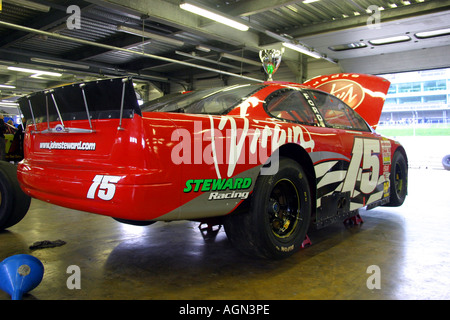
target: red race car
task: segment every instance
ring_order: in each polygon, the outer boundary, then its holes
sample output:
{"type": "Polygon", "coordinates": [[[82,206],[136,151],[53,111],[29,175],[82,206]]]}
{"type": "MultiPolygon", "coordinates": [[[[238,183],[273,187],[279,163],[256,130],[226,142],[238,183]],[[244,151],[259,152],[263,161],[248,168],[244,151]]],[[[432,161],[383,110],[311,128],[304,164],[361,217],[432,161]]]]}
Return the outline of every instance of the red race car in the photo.
{"type": "Polygon", "coordinates": [[[139,106],[131,79],[120,78],[70,85],[22,97],[19,102],[23,114],[28,121],[24,146],[25,158],[18,166],[18,177],[21,187],[28,195],[57,205],[113,217],[122,222],[136,224],[150,224],[157,221],[190,220],[213,224],[223,224],[230,241],[245,253],[271,258],[281,258],[289,256],[301,247],[310,226],[320,228],[355,215],[360,207],[384,205],[400,206],[407,194],[407,155],[401,145],[376,133],[373,129],[377,124],[389,85],[388,81],[380,77],[358,74],[335,74],[315,78],[302,85],[282,82],[269,82],[208,89],[167,96],[139,106]]]}

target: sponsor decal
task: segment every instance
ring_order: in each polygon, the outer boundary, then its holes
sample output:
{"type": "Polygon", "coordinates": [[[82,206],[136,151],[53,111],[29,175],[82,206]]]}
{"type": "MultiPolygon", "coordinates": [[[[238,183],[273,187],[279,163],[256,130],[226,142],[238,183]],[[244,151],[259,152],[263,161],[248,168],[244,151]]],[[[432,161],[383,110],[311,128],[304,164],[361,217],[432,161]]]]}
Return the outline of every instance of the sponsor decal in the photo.
{"type": "Polygon", "coordinates": [[[357,83],[353,81],[345,79],[340,79],[327,82],[318,86],[317,87],[335,96],[340,99],[353,109],[356,109],[361,103],[364,99],[365,93],[363,88],[357,83]]]}
{"type": "Polygon", "coordinates": [[[315,114],[315,115],[319,122],[322,127],[326,127],[325,126],[322,116],[319,111],[316,107],[314,102],[311,98],[309,94],[306,92],[302,92],[304,96],[311,108],[315,114]]]}
{"type": "Polygon", "coordinates": [[[384,165],[390,165],[391,163],[391,145],[390,141],[386,140],[382,140],[380,143],[381,143],[382,156],[384,165]]]}
{"type": "Polygon", "coordinates": [[[233,117],[224,115],[215,121],[213,117],[209,115],[210,127],[204,128],[205,124],[200,121],[194,121],[194,128],[193,132],[183,128],[174,130],[171,136],[171,141],[175,143],[171,153],[171,159],[174,164],[201,164],[214,165],[218,179],[225,175],[229,177],[233,176],[237,164],[248,164],[263,165],[270,159],[270,165],[261,168],[261,175],[274,175],[278,170],[278,148],[286,143],[297,143],[307,150],[313,151],[315,144],[310,133],[304,126],[298,125],[283,129],[278,123],[268,124],[253,129],[250,125],[250,120],[244,117],[240,122],[233,117]],[[207,143],[205,147],[203,142],[207,143]]]}
{"type": "Polygon", "coordinates": [[[239,199],[243,200],[248,198],[249,194],[248,189],[252,184],[252,178],[230,178],[228,179],[191,179],[186,181],[186,186],[183,190],[184,193],[195,192],[210,192],[208,199],[209,200],[235,199],[239,199]]]}
{"type": "Polygon", "coordinates": [[[317,79],[311,81],[310,85],[315,88],[319,88],[337,97],[343,101],[353,109],[355,109],[361,104],[364,99],[366,90],[365,92],[364,88],[360,84],[352,80],[361,77],[357,74],[335,74],[331,75],[322,77],[317,77],[317,79]]]}
{"type": "Polygon", "coordinates": [[[244,200],[248,198],[249,192],[237,192],[234,191],[227,193],[211,192],[209,197],[208,200],[213,200],[232,199],[239,199],[244,200]]]}
{"type": "Polygon", "coordinates": [[[390,183],[389,181],[385,181],[383,187],[383,198],[389,197],[390,195],[390,183]]]}
{"type": "Polygon", "coordinates": [[[40,145],[40,149],[57,150],[75,150],[92,151],[96,150],[96,143],[94,142],[85,142],[81,141],[77,142],[61,142],[52,141],[48,142],[41,142],[40,145]]]}

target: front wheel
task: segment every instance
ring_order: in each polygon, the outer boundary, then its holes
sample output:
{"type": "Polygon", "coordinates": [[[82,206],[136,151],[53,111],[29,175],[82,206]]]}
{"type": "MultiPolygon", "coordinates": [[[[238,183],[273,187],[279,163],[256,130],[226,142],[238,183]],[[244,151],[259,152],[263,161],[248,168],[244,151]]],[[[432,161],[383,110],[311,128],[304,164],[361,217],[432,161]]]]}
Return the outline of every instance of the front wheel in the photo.
{"type": "Polygon", "coordinates": [[[311,201],[309,184],[306,176],[301,166],[292,159],[280,158],[279,169],[275,175],[260,175],[256,183],[251,200],[250,211],[228,216],[224,223],[225,231],[232,244],[246,254],[256,256],[273,259],[287,258],[300,249],[309,226],[311,214],[311,201]]]}
{"type": "Polygon", "coordinates": [[[392,161],[391,165],[390,182],[390,202],[386,205],[395,207],[402,205],[405,199],[407,194],[408,180],[408,169],[406,160],[404,156],[401,152],[395,152],[392,161]]]}

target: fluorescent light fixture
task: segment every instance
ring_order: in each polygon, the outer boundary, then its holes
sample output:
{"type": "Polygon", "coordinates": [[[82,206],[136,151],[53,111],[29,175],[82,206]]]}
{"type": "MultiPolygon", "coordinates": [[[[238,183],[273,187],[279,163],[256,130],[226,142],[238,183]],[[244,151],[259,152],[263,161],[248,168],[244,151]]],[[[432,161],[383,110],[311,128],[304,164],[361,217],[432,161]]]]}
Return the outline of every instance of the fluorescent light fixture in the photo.
{"type": "Polygon", "coordinates": [[[137,29],[132,28],[124,26],[118,26],[116,30],[121,31],[127,33],[152,39],[170,44],[177,46],[183,46],[184,42],[183,41],[174,39],[154,33],[137,29]]]}
{"type": "Polygon", "coordinates": [[[185,2],[180,4],[180,8],[187,11],[191,12],[204,17],[215,21],[229,26],[239,30],[242,31],[246,31],[250,28],[244,24],[231,19],[224,16],[202,8],[198,6],[188,3],[185,2]]]}
{"type": "Polygon", "coordinates": [[[397,36],[385,38],[376,39],[368,41],[373,45],[381,45],[395,43],[403,42],[411,40],[411,38],[410,37],[405,35],[406,36],[397,36]]]}
{"type": "Polygon", "coordinates": [[[26,0],[2,0],[5,2],[13,4],[21,7],[47,13],[50,11],[50,7],[46,5],[44,5],[30,1],[26,0]]]}
{"type": "Polygon", "coordinates": [[[328,48],[334,51],[342,51],[355,49],[367,47],[367,46],[365,43],[361,42],[353,42],[355,43],[350,43],[337,45],[331,46],[328,48]]]}
{"type": "Polygon", "coordinates": [[[205,46],[199,45],[197,45],[196,48],[197,50],[205,52],[210,52],[211,50],[210,48],[205,46]]]}
{"type": "Polygon", "coordinates": [[[445,28],[447,29],[441,29],[432,31],[420,32],[415,34],[416,37],[419,38],[426,38],[435,37],[439,36],[450,35],[450,28],[445,28]]]}
{"type": "Polygon", "coordinates": [[[37,58],[32,57],[30,60],[34,62],[48,64],[54,65],[71,67],[85,69],[89,69],[90,67],[86,65],[82,65],[80,64],[67,62],[54,60],[47,59],[37,58]]]}
{"type": "Polygon", "coordinates": [[[17,87],[10,85],[4,85],[0,84],[0,88],[14,89],[17,87]]]}
{"type": "Polygon", "coordinates": [[[321,59],[322,57],[323,56],[319,53],[314,51],[312,51],[307,48],[303,46],[298,45],[286,42],[284,42],[283,45],[284,46],[291,49],[307,55],[317,59],[321,59]]]}
{"type": "Polygon", "coordinates": [[[5,101],[0,101],[0,107],[2,107],[17,108],[18,107],[18,103],[5,101]]]}
{"type": "Polygon", "coordinates": [[[60,73],[51,72],[38,70],[34,69],[23,68],[17,67],[11,67],[11,66],[7,68],[8,70],[21,72],[34,74],[33,75],[33,77],[37,77],[41,75],[45,75],[59,77],[63,75],[60,73]]]}
{"type": "Polygon", "coordinates": [[[221,53],[220,56],[224,58],[241,62],[257,66],[262,66],[262,63],[249,59],[234,55],[226,53],[221,53]]]}

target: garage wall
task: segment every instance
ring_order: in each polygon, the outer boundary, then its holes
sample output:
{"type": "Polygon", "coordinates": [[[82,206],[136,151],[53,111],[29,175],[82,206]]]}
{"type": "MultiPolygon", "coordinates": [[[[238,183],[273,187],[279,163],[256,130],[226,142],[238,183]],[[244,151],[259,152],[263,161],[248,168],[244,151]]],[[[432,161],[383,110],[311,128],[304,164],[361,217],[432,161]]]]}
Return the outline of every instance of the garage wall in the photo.
{"type": "Polygon", "coordinates": [[[344,72],[351,72],[375,74],[391,73],[443,68],[450,67],[450,58],[449,60],[450,44],[449,46],[426,48],[412,51],[402,52],[356,58],[339,60],[339,64],[344,72]]]}
{"type": "Polygon", "coordinates": [[[331,74],[344,72],[339,64],[335,64],[327,61],[325,60],[314,60],[309,63],[308,66],[307,78],[310,79],[317,76],[331,74]]]}

